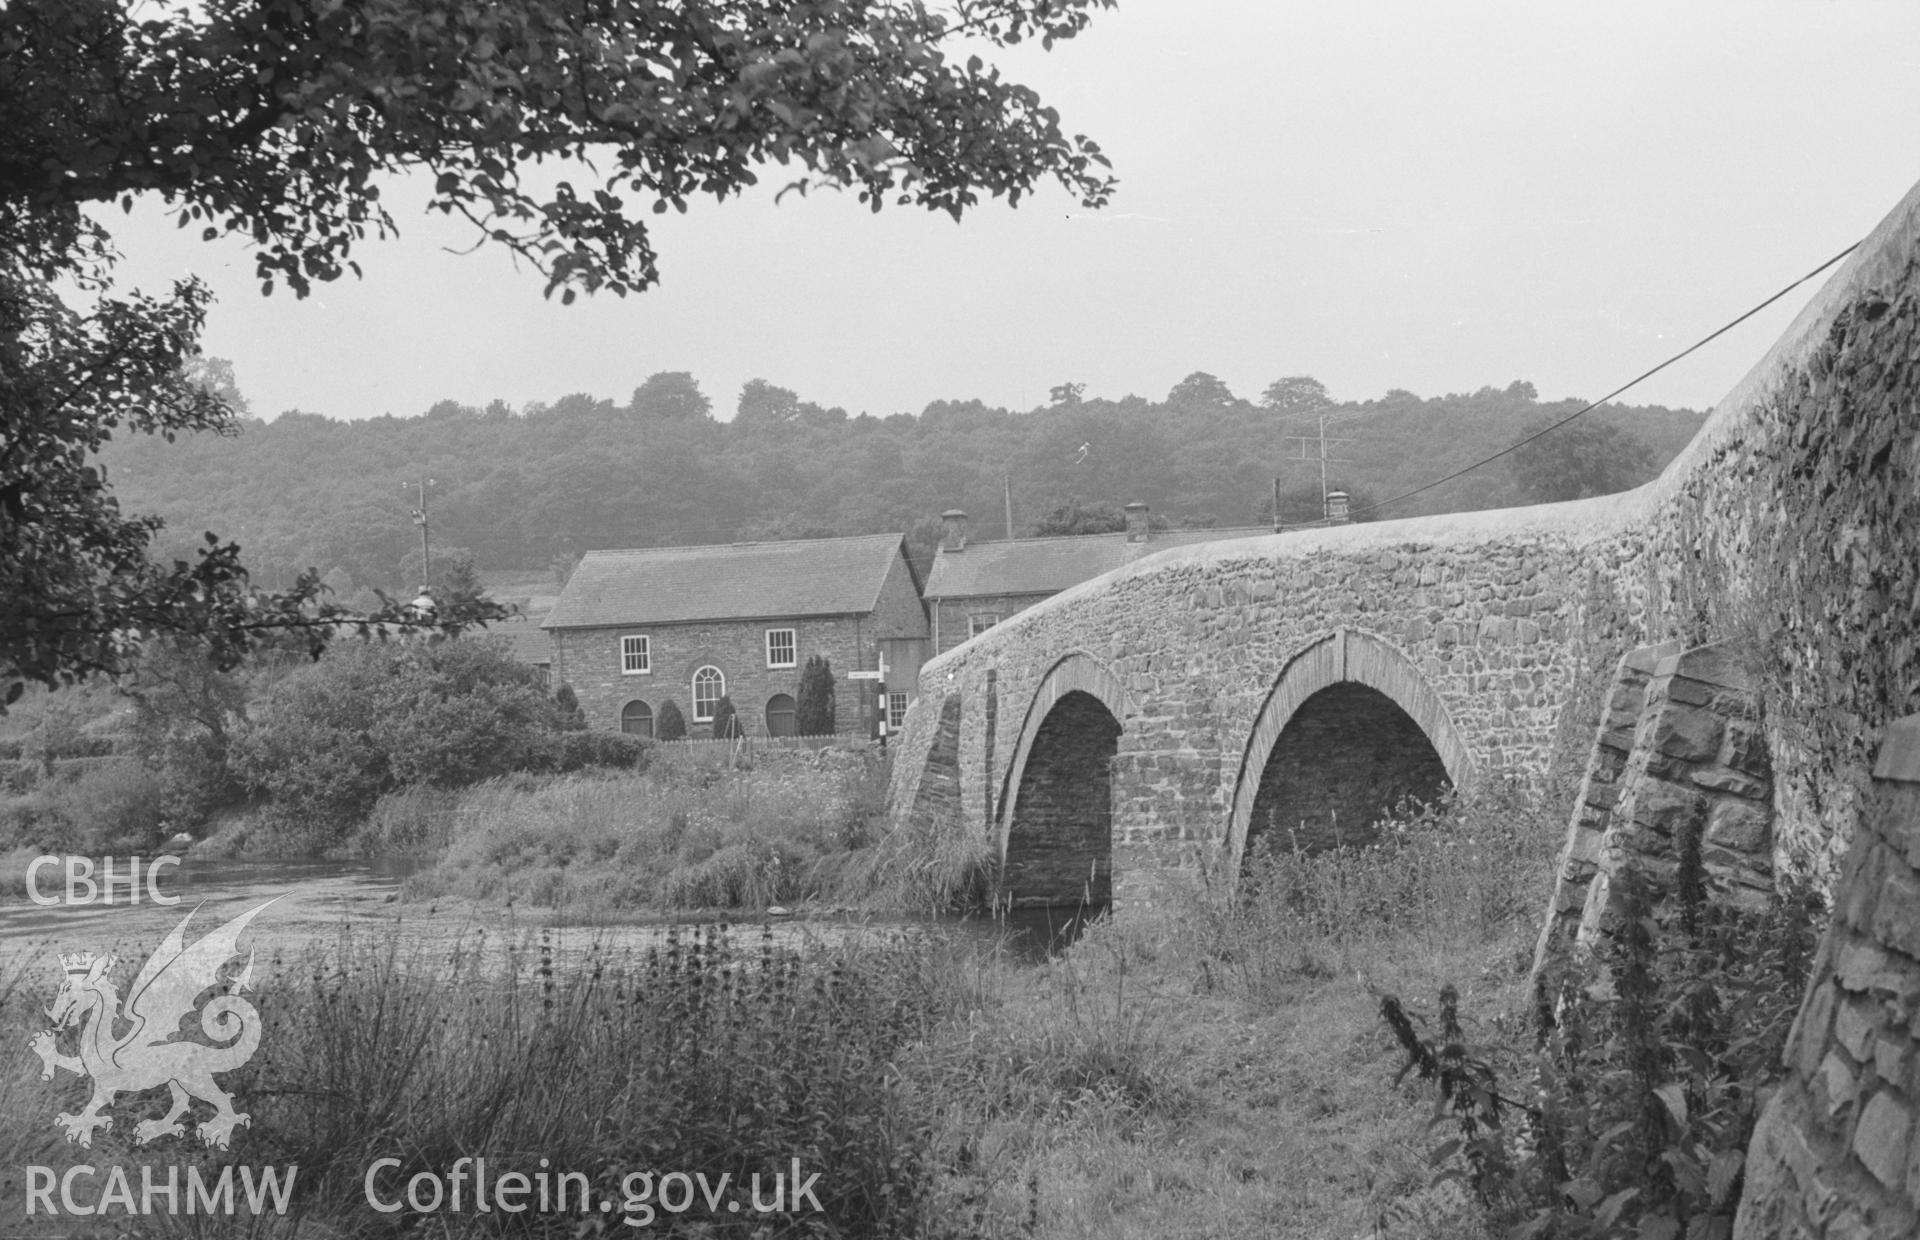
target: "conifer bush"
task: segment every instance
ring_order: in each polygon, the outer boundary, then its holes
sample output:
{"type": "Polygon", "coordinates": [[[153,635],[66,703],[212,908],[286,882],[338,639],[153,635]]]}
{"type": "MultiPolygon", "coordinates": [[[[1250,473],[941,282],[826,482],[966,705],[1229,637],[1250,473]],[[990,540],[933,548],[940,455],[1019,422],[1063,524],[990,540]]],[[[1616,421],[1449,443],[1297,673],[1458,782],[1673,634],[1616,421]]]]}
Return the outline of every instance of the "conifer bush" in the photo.
{"type": "Polygon", "coordinates": [[[834,678],[829,660],[819,655],[810,655],[802,671],[796,702],[796,731],[803,736],[832,735],[836,730],[834,678]]]}

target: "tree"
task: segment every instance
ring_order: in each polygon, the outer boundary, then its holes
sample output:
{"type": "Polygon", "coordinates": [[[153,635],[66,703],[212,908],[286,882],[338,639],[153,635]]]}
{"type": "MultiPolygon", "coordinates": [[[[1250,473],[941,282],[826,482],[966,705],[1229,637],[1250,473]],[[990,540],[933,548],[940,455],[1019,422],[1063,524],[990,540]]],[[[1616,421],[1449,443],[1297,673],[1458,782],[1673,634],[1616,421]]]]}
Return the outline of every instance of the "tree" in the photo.
{"type": "MultiPolygon", "coordinates": [[[[1629,489],[1650,480],[1657,472],[1652,451],[1645,443],[1613,426],[1581,418],[1526,443],[1509,456],[1509,466],[1517,485],[1529,502],[1542,503],[1591,497],[1629,489]]],[[[1528,431],[1536,434],[1545,424],[1535,423],[1528,431]]]]}
{"type": "Polygon", "coordinates": [[[1068,381],[1054,386],[1049,390],[1049,404],[1055,407],[1069,407],[1082,405],[1086,384],[1068,381]]]}
{"type": "Polygon", "coordinates": [[[695,422],[708,420],[711,415],[711,402],[700,390],[698,383],[689,372],[656,372],[634,391],[629,409],[632,414],[647,421],[670,422],[695,422]]]}
{"type": "Polygon", "coordinates": [[[943,47],[964,37],[995,46],[1072,37],[1113,0],[1010,0],[948,12],[867,0],[817,5],[619,0],[367,0],[319,6],[308,0],[222,0],[148,8],[135,0],[15,0],[0,7],[0,551],[0,683],[9,702],[32,680],[52,685],[123,669],[142,632],[203,633],[215,662],[231,666],[263,631],[298,629],[319,649],[343,624],[368,634],[405,617],[397,605],[363,617],[319,601],[317,575],[274,597],[250,590],[237,547],[210,538],[195,560],[159,568],[146,559],[158,522],[122,516],[92,455],[120,428],[161,434],[232,429],[235,409],[182,371],[195,358],[208,292],[189,279],[164,298],[110,296],[112,250],[89,208],[155,194],[207,240],[227,231],[251,242],[264,293],[283,283],[298,296],[357,267],[354,246],[395,229],[379,193],[384,175],[420,171],[432,176],[430,208],[468,220],[481,240],[507,247],[546,276],[546,293],[643,290],[659,280],[647,215],[746,190],[768,160],[799,166],[793,186],[851,187],[876,211],[889,201],[960,215],[986,195],[1017,201],[1052,178],[1090,207],[1105,204],[1113,186],[1096,143],[1066,134],[1035,92],[943,47]],[[591,155],[599,182],[522,182],[523,167],[591,155]],[[62,280],[98,297],[92,311],[74,312],[53,292],[62,280]]]}
{"type": "Polygon", "coordinates": [[[1331,407],[1333,403],[1324,385],[1310,376],[1291,376],[1277,379],[1266,388],[1262,395],[1262,407],[1284,417],[1310,414],[1331,407]]]}
{"type": "Polygon", "coordinates": [[[446,566],[437,576],[434,583],[435,601],[442,606],[466,607],[485,598],[485,586],[478,573],[470,556],[450,557],[446,566]]]}
{"type": "Polygon", "coordinates": [[[798,419],[801,412],[801,401],[794,391],[754,378],[743,385],[737,404],[733,425],[739,427],[785,425],[798,419]]]}
{"type": "Polygon", "coordinates": [[[717,740],[733,740],[744,736],[745,732],[729,695],[723,694],[716,703],[711,725],[712,737],[717,740]]]}
{"type": "Polygon", "coordinates": [[[836,717],[834,679],[829,659],[819,655],[810,655],[802,670],[795,706],[795,727],[798,734],[804,736],[832,735],[836,730],[836,717]]]}
{"type": "Polygon", "coordinates": [[[1117,532],[1127,529],[1125,514],[1119,505],[1104,501],[1083,504],[1076,500],[1052,509],[1036,523],[1033,530],[1035,536],[1079,535],[1117,532]]]}
{"type": "Polygon", "coordinates": [[[1238,403],[1238,399],[1223,381],[1205,372],[1194,372],[1176,384],[1170,391],[1166,403],[1181,410],[1196,412],[1227,409],[1238,403]]]}
{"type": "Polygon", "coordinates": [[[676,741],[684,739],[687,734],[687,726],[683,713],[674,701],[668,700],[660,708],[655,717],[655,738],[660,741],[676,741]]]}

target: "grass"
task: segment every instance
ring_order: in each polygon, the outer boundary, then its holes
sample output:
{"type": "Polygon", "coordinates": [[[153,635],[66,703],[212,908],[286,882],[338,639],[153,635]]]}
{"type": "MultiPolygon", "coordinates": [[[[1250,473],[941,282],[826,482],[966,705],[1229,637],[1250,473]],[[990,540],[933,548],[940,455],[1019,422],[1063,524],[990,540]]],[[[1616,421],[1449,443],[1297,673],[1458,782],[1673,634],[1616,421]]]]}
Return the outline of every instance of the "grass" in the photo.
{"type": "Polygon", "coordinates": [[[884,806],[885,763],[862,754],[763,753],[753,769],[663,762],[645,774],[586,773],[554,778],[515,777],[493,780],[449,798],[419,792],[389,798],[378,807],[366,833],[412,840],[440,853],[437,865],[409,881],[408,898],[451,896],[554,907],[580,912],[627,909],[757,909],[830,895],[839,889],[839,874],[870,841],[884,806]]]}
{"type": "MultiPolygon", "coordinates": [[[[1465,1200],[1429,1185],[1427,1102],[1414,1084],[1392,1086],[1401,1052],[1376,1014],[1381,991],[1425,996],[1452,980],[1467,1012],[1501,1014],[1471,1035],[1484,1042],[1519,1041],[1527,964],[1559,834],[1524,799],[1492,797],[1406,824],[1363,853],[1261,856],[1236,894],[1198,892],[1161,917],[1097,924],[1068,954],[1034,966],[964,940],[866,930],[820,944],[787,946],[752,933],[678,932],[648,955],[522,938],[484,953],[393,938],[348,942],[324,955],[260,963],[259,1005],[269,1027],[254,1061],[224,1078],[255,1121],[217,1162],[299,1163],[298,1219],[195,1223],[199,1234],[387,1235],[429,1224],[429,1235],[627,1233],[603,1217],[378,1214],[366,1206],[362,1183],[374,1159],[400,1158],[387,1185],[482,1154],[496,1167],[580,1169],[600,1194],[637,1168],[750,1176],[800,1159],[822,1171],[822,1217],[659,1217],[656,1230],[712,1234],[974,1237],[1477,1236],[1485,1229],[1465,1200]]],[[[825,858],[846,857],[870,772],[795,764],[788,769],[499,782],[454,798],[393,804],[380,830],[432,847],[443,830],[448,853],[435,881],[498,897],[645,902],[717,869],[727,851],[773,840],[811,842],[816,877],[825,858]],[[632,886],[591,897],[573,884],[612,872],[632,886]]],[[[25,1041],[43,1025],[53,973],[38,968],[0,1000],[0,1175],[79,1161],[50,1122],[80,1099],[75,1077],[43,1085],[25,1041]]],[[[147,1152],[124,1143],[138,1109],[160,1110],[164,1093],[126,1102],[88,1162],[182,1158],[178,1142],[147,1152]]],[[[187,1220],[154,1220],[156,1234],[191,1234],[187,1220]]]]}

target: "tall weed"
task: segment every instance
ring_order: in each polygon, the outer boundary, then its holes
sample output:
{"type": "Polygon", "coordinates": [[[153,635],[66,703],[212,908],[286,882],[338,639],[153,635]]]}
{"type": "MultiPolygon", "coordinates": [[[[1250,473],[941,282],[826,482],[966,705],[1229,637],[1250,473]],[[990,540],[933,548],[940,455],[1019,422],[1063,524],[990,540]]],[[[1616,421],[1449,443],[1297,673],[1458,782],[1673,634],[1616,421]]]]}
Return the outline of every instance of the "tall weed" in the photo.
{"type": "Polygon", "coordinates": [[[460,794],[448,816],[450,841],[436,868],[413,879],[408,893],[423,897],[444,894],[583,908],[759,908],[833,893],[850,854],[869,840],[885,783],[885,768],[876,762],[820,761],[802,753],[740,769],[660,763],[643,776],[587,773],[561,778],[511,777],[493,780],[460,794]]]}
{"type": "Polygon", "coordinates": [[[1285,995],[1296,978],[1364,968],[1383,945],[1416,943],[1430,951],[1495,940],[1519,922],[1537,917],[1547,898],[1559,832],[1540,795],[1518,784],[1496,784],[1431,807],[1415,807],[1379,827],[1374,843],[1313,852],[1289,848],[1269,834],[1255,839],[1233,896],[1203,895],[1190,917],[1205,939],[1204,954],[1249,994],[1285,995]]]}

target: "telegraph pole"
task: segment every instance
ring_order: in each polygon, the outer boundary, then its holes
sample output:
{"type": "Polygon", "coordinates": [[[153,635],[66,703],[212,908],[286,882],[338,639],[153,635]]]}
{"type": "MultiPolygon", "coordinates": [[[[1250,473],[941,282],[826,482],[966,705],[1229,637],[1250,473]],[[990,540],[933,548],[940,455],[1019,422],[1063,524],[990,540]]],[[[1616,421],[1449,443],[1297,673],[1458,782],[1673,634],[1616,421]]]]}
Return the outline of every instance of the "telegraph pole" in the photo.
{"type": "MultiPolygon", "coordinates": [[[[1329,446],[1337,446],[1354,442],[1351,438],[1329,439],[1326,434],[1330,413],[1323,412],[1316,415],[1317,431],[1316,436],[1287,436],[1283,438],[1299,441],[1301,448],[1301,455],[1297,459],[1304,462],[1318,460],[1323,502],[1322,509],[1324,519],[1327,512],[1327,497],[1329,493],[1327,467],[1328,463],[1352,463],[1348,458],[1328,457],[1327,452],[1329,446]],[[1308,456],[1309,443],[1317,446],[1317,456],[1308,456]]],[[[1278,521],[1277,512],[1277,486],[1276,482],[1276,525],[1278,521]]]]}
{"type": "Polygon", "coordinates": [[[410,486],[417,487],[418,503],[412,510],[412,522],[420,527],[422,556],[422,592],[426,591],[431,582],[430,563],[428,488],[436,484],[434,479],[423,476],[414,483],[402,483],[403,491],[410,486]]]}

